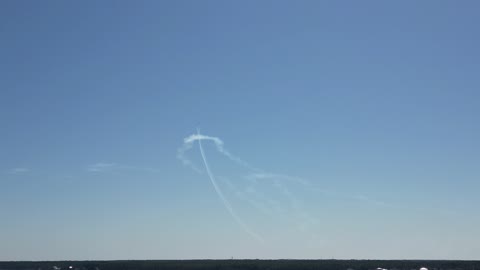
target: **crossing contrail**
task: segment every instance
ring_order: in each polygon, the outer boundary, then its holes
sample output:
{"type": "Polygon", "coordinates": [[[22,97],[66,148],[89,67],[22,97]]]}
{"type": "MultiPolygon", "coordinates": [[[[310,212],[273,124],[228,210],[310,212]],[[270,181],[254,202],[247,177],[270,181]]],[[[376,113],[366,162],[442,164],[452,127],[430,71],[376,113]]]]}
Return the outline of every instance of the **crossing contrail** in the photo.
{"type": "MultiPolygon", "coordinates": [[[[229,201],[227,199],[218,185],[212,172],[211,171],[207,161],[205,153],[203,149],[201,141],[202,135],[197,131],[198,140],[200,152],[205,166],[206,171],[215,190],[217,194],[220,198],[230,214],[234,219],[244,230],[246,232],[259,241],[264,242],[263,238],[251,230],[246,224],[235,212],[229,201]]],[[[215,140],[216,145],[220,145],[215,140]]]]}

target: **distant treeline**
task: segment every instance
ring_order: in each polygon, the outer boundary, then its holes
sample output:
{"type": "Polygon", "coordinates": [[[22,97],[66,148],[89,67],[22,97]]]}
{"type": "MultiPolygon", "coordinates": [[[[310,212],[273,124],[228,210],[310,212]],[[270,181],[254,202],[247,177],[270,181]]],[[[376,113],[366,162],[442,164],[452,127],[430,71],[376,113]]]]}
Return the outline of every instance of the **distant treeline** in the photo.
{"type": "Polygon", "coordinates": [[[79,270],[134,270],[138,269],[151,270],[157,269],[168,270],[201,270],[205,269],[214,270],[292,270],[298,269],[305,270],[345,270],[349,269],[360,270],[367,270],[380,268],[404,270],[419,269],[424,266],[430,270],[436,269],[451,270],[480,270],[480,261],[475,261],[407,260],[133,260],[131,261],[57,261],[35,262],[26,261],[22,262],[0,262],[0,270],[34,269],[48,270],[46,269],[79,270]]]}

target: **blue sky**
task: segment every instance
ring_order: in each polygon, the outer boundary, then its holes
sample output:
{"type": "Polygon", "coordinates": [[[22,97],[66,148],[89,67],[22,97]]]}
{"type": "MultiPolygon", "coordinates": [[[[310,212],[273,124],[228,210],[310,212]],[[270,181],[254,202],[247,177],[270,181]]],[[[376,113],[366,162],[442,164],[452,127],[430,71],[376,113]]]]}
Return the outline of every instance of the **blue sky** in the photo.
{"type": "Polygon", "coordinates": [[[93,1],[69,2],[1,1],[0,6],[0,127],[0,260],[248,258],[364,258],[479,259],[480,219],[479,210],[480,97],[478,72],[480,68],[479,5],[476,1],[141,1],[93,1]],[[199,148],[199,141],[222,196],[213,186],[199,148]]]}

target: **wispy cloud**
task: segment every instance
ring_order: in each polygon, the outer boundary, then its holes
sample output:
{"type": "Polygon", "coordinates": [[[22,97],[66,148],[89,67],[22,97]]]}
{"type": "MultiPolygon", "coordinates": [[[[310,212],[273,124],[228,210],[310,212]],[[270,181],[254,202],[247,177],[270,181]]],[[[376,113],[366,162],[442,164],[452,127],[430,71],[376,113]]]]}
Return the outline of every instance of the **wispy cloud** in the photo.
{"type": "Polygon", "coordinates": [[[283,174],[268,173],[264,172],[261,172],[257,173],[253,173],[246,176],[247,179],[256,179],[260,180],[267,179],[274,179],[285,180],[291,182],[297,183],[308,186],[311,185],[309,181],[305,179],[298,177],[291,176],[283,174]]]}
{"type": "Polygon", "coordinates": [[[218,177],[227,187],[229,191],[242,201],[246,202],[254,208],[260,211],[269,216],[273,216],[275,213],[279,213],[283,212],[281,207],[281,203],[276,200],[268,198],[263,192],[257,189],[254,185],[250,185],[243,189],[236,186],[232,181],[225,177],[218,177]]]}
{"type": "Polygon", "coordinates": [[[10,174],[22,174],[27,173],[31,170],[30,169],[23,167],[16,167],[18,168],[14,168],[9,171],[10,174]]]}
{"type": "Polygon", "coordinates": [[[356,195],[352,197],[354,199],[369,203],[381,206],[391,206],[391,205],[385,202],[370,198],[368,196],[362,195],[356,195]]]}
{"type": "Polygon", "coordinates": [[[142,172],[157,173],[160,171],[159,170],[147,167],[137,166],[126,165],[114,163],[98,162],[87,167],[87,171],[89,172],[96,173],[107,172],[111,172],[116,171],[114,172],[125,171],[137,171],[142,172]]]}
{"type": "Polygon", "coordinates": [[[88,165],[87,171],[92,172],[101,172],[110,171],[116,168],[117,168],[117,164],[113,163],[106,163],[100,162],[98,163],[93,164],[89,166],[88,165]]]}
{"type": "Polygon", "coordinates": [[[268,173],[255,173],[246,176],[246,178],[255,183],[262,181],[270,181],[272,187],[278,191],[279,196],[283,197],[287,204],[284,211],[289,211],[293,222],[296,223],[297,228],[302,231],[307,231],[309,227],[319,224],[319,219],[313,216],[305,209],[303,201],[297,198],[287,185],[294,185],[308,189],[311,185],[310,182],[302,178],[290,176],[282,174],[268,173]]]}

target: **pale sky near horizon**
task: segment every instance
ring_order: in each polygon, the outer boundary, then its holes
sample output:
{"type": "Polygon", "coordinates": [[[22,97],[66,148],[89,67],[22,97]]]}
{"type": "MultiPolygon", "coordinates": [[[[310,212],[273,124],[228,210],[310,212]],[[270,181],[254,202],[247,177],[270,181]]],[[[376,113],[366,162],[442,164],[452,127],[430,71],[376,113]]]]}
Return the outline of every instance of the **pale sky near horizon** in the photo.
{"type": "Polygon", "coordinates": [[[227,258],[480,259],[480,165],[480,71],[479,2],[467,1],[51,1],[0,1],[0,260],[190,259],[227,258]]]}

